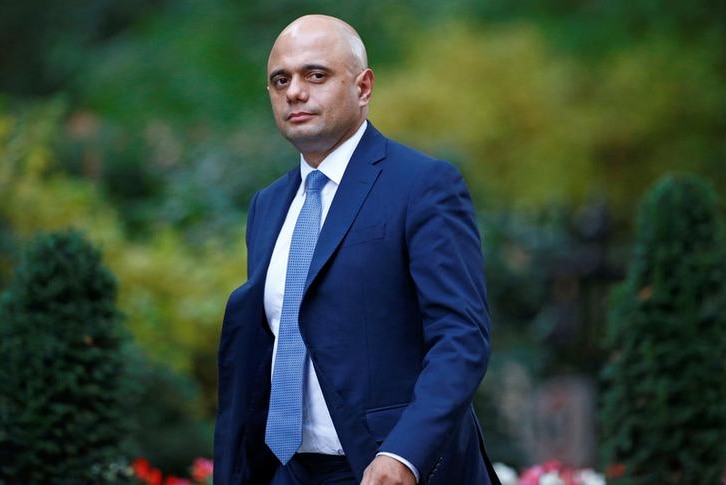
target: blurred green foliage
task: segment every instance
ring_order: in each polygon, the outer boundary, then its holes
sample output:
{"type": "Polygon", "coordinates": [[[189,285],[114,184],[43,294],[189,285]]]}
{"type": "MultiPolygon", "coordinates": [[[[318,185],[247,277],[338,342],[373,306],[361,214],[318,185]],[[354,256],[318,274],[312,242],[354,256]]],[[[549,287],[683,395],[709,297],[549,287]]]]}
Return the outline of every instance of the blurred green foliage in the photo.
{"type": "Polygon", "coordinates": [[[120,282],[119,304],[136,339],[151,355],[179,370],[192,374],[195,361],[205,361],[196,355],[215,353],[218,329],[227,295],[245,273],[245,252],[243,242],[243,220],[230,232],[231,236],[223,241],[209,234],[203,244],[191,246],[168,224],[153,225],[154,237],[140,243],[129,239],[115,209],[109,202],[97,182],[68,175],[59,170],[53,148],[61,142],[63,106],[61,102],[33,107],[16,115],[5,113],[0,125],[3,147],[0,155],[0,217],[6,230],[7,246],[17,249],[6,251],[2,260],[6,273],[17,250],[37,231],[73,227],[84,231],[97,244],[103,248],[105,260],[120,282]]]}
{"type": "Polygon", "coordinates": [[[137,404],[133,414],[134,425],[130,439],[130,447],[134,457],[144,457],[167,474],[182,476],[188,475],[189,466],[195,458],[211,456],[214,422],[210,417],[210,410],[205,408],[200,384],[192,378],[171,370],[167,366],[142,359],[138,363],[136,371],[138,376],[136,391],[138,395],[137,404]]]}
{"type": "Polygon", "coordinates": [[[164,3],[151,0],[132,0],[121,2],[109,0],[79,1],[72,2],[31,0],[22,2],[1,2],[0,7],[0,44],[3,48],[0,52],[0,91],[21,95],[47,95],[66,88],[77,67],[85,61],[85,55],[95,44],[105,42],[118,35],[122,35],[125,30],[158,9],[164,3]]]}
{"type": "Polygon", "coordinates": [[[607,384],[602,410],[603,434],[607,463],[624,465],[623,483],[644,484],[716,483],[724,471],[726,446],[726,361],[726,234],[723,220],[717,209],[717,199],[710,186],[695,176],[666,177],[646,195],[639,210],[634,257],[626,280],[616,288],[609,318],[606,344],[612,356],[603,373],[607,384]]]}
{"type": "Polygon", "coordinates": [[[372,116],[385,131],[427,150],[458,161],[484,208],[537,207],[550,203],[578,205],[595,196],[604,198],[618,215],[626,215],[640,192],[666,170],[692,170],[709,176],[723,191],[725,182],[718,176],[724,168],[726,95],[718,53],[705,46],[681,46],[669,38],[655,37],[636,43],[630,49],[605,56],[594,65],[582,65],[570,57],[560,56],[543,40],[543,33],[530,25],[513,25],[477,31],[463,23],[444,24],[415,38],[408,63],[382,72],[372,116]]]}
{"type": "MultiPolygon", "coordinates": [[[[349,20],[363,35],[377,79],[370,120],[389,135],[458,164],[465,175],[481,217],[495,326],[495,356],[490,383],[497,384],[498,358],[521,360],[536,377],[564,371],[595,372],[603,361],[602,341],[607,288],[621,273],[630,240],[630,214],[644,188],[666,171],[688,169],[709,178],[721,194],[726,188],[726,67],[726,11],[717,0],[676,1],[469,0],[439,1],[244,1],[85,0],[76,2],[0,2],[0,218],[0,289],[5,284],[23,246],[37,231],[76,227],[103,249],[104,259],[119,280],[119,305],[137,342],[156,365],[167,366],[182,376],[164,382],[195,403],[179,413],[177,425],[188,430],[203,428],[214,413],[215,351],[225,298],[245,275],[244,219],[252,193],[295,165],[298,155],[276,132],[264,86],[266,57],[276,34],[290,21],[303,13],[322,12],[349,20]]],[[[501,454],[511,462],[525,463],[514,446],[500,445],[501,454]]]]}
{"type": "Polygon", "coordinates": [[[34,484],[110,483],[102,478],[108,469],[128,452],[134,388],[129,362],[130,353],[129,338],[115,305],[116,285],[114,277],[103,265],[97,251],[78,233],[66,232],[40,236],[31,243],[9,286],[0,295],[0,358],[3,364],[0,373],[0,482],[34,484]]]}

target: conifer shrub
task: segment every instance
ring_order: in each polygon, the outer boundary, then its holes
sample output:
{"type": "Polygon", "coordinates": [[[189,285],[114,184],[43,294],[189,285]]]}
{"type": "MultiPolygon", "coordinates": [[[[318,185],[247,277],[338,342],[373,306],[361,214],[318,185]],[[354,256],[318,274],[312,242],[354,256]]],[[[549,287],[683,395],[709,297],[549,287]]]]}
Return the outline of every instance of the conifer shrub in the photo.
{"type": "Polygon", "coordinates": [[[625,473],[616,483],[653,484],[717,484],[726,459],[726,241],[715,194],[707,184],[695,176],[679,175],[665,177],[647,194],[641,204],[637,219],[635,251],[626,279],[613,292],[606,339],[611,358],[603,373],[606,388],[603,397],[601,417],[603,445],[606,462],[625,473]]]}
{"type": "Polygon", "coordinates": [[[17,484],[61,484],[100,483],[123,480],[123,473],[116,473],[128,431],[129,419],[126,407],[130,389],[130,378],[127,365],[128,339],[115,306],[116,284],[113,276],[103,265],[99,254],[79,233],[69,231],[40,236],[30,244],[10,283],[0,298],[0,483],[17,484]]]}

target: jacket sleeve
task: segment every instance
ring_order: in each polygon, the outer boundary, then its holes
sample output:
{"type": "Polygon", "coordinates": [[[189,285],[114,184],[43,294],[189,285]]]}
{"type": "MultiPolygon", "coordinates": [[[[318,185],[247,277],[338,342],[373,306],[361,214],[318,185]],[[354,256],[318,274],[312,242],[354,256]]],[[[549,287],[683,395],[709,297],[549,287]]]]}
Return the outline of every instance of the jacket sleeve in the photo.
{"type": "Polygon", "coordinates": [[[251,236],[256,210],[256,204],[259,192],[256,192],[251,199],[246,222],[246,231],[245,235],[246,237],[247,259],[247,275],[248,281],[252,273],[252,267],[254,264],[254,258],[250,257],[254,252],[256,248],[252,246],[253,242],[254,242],[251,236]]]}
{"type": "MultiPolygon", "coordinates": [[[[234,364],[233,360],[234,352],[229,349],[233,340],[230,336],[231,328],[230,318],[237,311],[238,301],[237,295],[241,293],[241,286],[231,294],[226,305],[222,326],[218,355],[218,405],[214,437],[214,483],[220,483],[225,484],[233,482],[232,476],[235,468],[243,468],[234,460],[245,460],[245,455],[235,453],[238,449],[236,442],[237,438],[233,424],[234,378],[234,364]]],[[[246,232],[246,244],[248,256],[247,269],[247,275],[249,280],[252,262],[250,256],[253,250],[251,237],[257,192],[252,199],[248,213],[246,232]]]]}
{"type": "Polygon", "coordinates": [[[379,451],[394,453],[410,461],[420,471],[422,479],[428,476],[440,457],[447,439],[461,422],[485,373],[490,353],[490,322],[486,295],[481,244],[471,200],[465,184],[457,170],[446,162],[434,162],[421,172],[410,193],[405,226],[411,276],[415,285],[421,311],[425,354],[421,371],[415,384],[411,401],[381,446],[379,451]]]}

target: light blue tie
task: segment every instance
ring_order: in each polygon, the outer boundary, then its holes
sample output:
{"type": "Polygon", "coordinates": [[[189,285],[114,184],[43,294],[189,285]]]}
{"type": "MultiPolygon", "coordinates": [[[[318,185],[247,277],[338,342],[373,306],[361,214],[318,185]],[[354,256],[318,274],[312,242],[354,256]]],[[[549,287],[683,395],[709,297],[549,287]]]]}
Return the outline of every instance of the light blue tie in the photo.
{"type": "Polygon", "coordinates": [[[299,310],[310,264],[319,233],[321,216],[321,205],[320,192],[328,180],[322,172],[316,170],[309,173],[306,179],[306,194],[304,203],[293,231],[287,269],[283,302],[277,339],[276,358],[272,378],[270,402],[266,430],[265,441],[282,464],[286,464],[297,450],[302,442],[302,420],[303,382],[306,354],[306,349],[299,331],[298,320],[299,310]]]}

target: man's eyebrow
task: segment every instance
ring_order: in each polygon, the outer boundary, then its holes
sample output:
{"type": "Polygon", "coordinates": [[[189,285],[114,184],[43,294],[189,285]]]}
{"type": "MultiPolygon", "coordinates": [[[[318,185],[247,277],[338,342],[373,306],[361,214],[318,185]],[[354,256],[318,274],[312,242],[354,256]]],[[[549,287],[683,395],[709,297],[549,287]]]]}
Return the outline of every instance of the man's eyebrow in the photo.
{"type": "Polygon", "coordinates": [[[284,70],[286,69],[280,68],[271,72],[269,76],[269,80],[272,81],[273,79],[274,78],[279,75],[284,74],[288,71],[284,70]]]}
{"type": "Polygon", "coordinates": [[[319,70],[327,72],[331,72],[330,68],[324,65],[318,64],[307,64],[303,66],[303,69],[307,71],[314,70],[319,70]]]}
{"type": "MultiPolygon", "coordinates": [[[[332,72],[332,69],[324,65],[320,64],[306,64],[302,66],[302,71],[310,71],[314,70],[327,72],[328,73],[332,72]]],[[[269,80],[272,81],[275,77],[279,75],[283,75],[288,73],[287,69],[279,68],[271,72],[269,76],[269,80]]]]}

